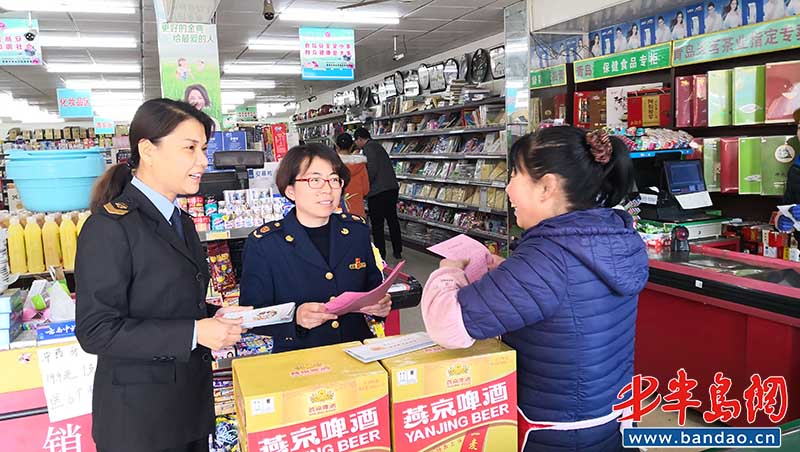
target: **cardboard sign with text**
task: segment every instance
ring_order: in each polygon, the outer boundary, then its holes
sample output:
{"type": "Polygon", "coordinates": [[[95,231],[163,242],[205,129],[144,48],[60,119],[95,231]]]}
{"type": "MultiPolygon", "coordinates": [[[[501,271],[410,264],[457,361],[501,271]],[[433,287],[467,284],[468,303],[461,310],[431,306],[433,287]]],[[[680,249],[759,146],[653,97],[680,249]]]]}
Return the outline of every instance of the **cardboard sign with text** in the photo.
{"type": "Polygon", "coordinates": [[[477,342],[469,349],[447,350],[438,346],[380,361],[389,373],[391,401],[393,450],[426,452],[517,451],[517,403],[516,352],[498,340],[492,339],[477,342]]]}
{"type": "Polygon", "coordinates": [[[235,398],[241,450],[245,452],[273,451],[386,452],[390,451],[390,427],[388,397],[388,382],[386,371],[377,363],[363,364],[346,355],[344,349],[360,345],[358,341],[330,346],[236,360],[233,364],[235,398]]]}

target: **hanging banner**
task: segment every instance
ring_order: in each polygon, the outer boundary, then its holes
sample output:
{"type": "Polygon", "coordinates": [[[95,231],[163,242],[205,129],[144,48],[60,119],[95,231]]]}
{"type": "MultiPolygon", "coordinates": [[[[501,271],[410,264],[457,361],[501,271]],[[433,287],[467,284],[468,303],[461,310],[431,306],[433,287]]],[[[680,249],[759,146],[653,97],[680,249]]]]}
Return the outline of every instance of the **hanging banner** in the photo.
{"type": "Polygon", "coordinates": [[[658,70],[670,68],[671,58],[672,42],[652,46],[611,55],[594,58],[574,63],[575,79],[576,83],[658,70]]]}
{"type": "Polygon", "coordinates": [[[59,114],[60,118],[89,118],[94,116],[93,110],[91,104],[91,90],[81,90],[61,88],[57,90],[57,95],[59,114]]]}
{"type": "Polygon", "coordinates": [[[115,125],[113,120],[109,118],[94,117],[93,122],[96,135],[113,135],[115,132],[115,125]]]}
{"type": "Polygon", "coordinates": [[[779,51],[800,47],[800,16],[793,16],[778,20],[764,23],[760,23],[732,29],[722,32],[694,37],[674,42],[673,58],[672,62],[673,66],[679,66],[779,51]]]}
{"type": "Polygon", "coordinates": [[[41,50],[39,42],[39,27],[37,19],[28,20],[26,19],[2,19],[0,22],[0,65],[42,65],[42,59],[41,50]]]}
{"type": "Polygon", "coordinates": [[[274,124],[270,125],[271,134],[272,138],[273,152],[276,161],[280,161],[288,152],[289,146],[288,147],[287,129],[286,124],[274,124]]]}
{"type": "Polygon", "coordinates": [[[355,52],[354,29],[318,28],[300,27],[299,31],[301,64],[303,80],[355,80],[355,52]]]}
{"type": "Polygon", "coordinates": [[[162,95],[167,98],[185,101],[211,116],[215,120],[216,130],[220,130],[222,119],[220,81],[220,71],[218,55],[216,25],[179,23],[160,23],[158,27],[158,42],[160,63],[162,95]]]}
{"type": "Polygon", "coordinates": [[[550,68],[531,71],[530,76],[530,88],[531,90],[562,86],[567,85],[566,70],[566,65],[559,65],[550,68]]]}

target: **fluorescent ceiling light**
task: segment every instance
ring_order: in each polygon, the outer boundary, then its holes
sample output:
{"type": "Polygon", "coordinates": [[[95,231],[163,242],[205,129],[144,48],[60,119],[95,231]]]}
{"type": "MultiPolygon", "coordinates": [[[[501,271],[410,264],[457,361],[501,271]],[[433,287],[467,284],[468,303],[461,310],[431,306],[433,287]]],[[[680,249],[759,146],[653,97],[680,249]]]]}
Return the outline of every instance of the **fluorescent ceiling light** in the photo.
{"type": "Polygon", "coordinates": [[[276,64],[267,65],[253,64],[226,64],[223,68],[223,72],[230,74],[275,75],[283,74],[288,75],[297,75],[301,74],[301,69],[300,65],[276,64]]]}
{"type": "Polygon", "coordinates": [[[226,79],[221,81],[221,89],[270,89],[275,88],[276,84],[275,81],[269,80],[236,80],[226,79]]]}
{"type": "Polygon", "coordinates": [[[48,72],[69,73],[137,73],[141,72],[141,68],[139,64],[99,64],[53,63],[48,63],[46,67],[48,72]]]}
{"type": "Polygon", "coordinates": [[[82,48],[137,48],[138,42],[134,37],[128,36],[101,36],[95,35],[91,36],[83,35],[79,36],[64,34],[56,34],[44,33],[39,35],[39,42],[42,47],[82,48]]]}
{"type": "Polygon", "coordinates": [[[300,43],[299,39],[261,38],[258,39],[251,39],[248,43],[248,49],[256,51],[300,51],[300,43]]]}
{"type": "Polygon", "coordinates": [[[398,15],[377,15],[374,13],[363,13],[345,12],[333,10],[308,10],[293,9],[280,13],[278,17],[283,21],[306,22],[341,23],[368,24],[380,24],[391,25],[400,23],[398,15]]]}
{"type": "Polygon", "coordinates": [[[141,89],[141,80],[104,80],[82,79],[69,79],[65,81],[66,88],[73,89],[141,89]]]}
{"type": "Polygon", "coordinates": [[[53,12],[88,13],[111,14],[133,14],[137,11],[133,3],[128,2],[97,0],[0,0],[0,8],[10,11],[30,11],[53,12]]]}

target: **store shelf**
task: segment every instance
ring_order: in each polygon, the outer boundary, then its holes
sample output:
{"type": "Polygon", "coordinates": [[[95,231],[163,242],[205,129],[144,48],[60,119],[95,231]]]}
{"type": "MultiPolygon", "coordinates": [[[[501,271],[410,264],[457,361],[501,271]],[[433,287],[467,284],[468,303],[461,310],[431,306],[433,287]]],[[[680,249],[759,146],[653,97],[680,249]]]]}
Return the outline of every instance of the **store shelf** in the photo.
{"type": "Polygon", "coordinates": [[[318,123],[322,123],[346,117],[346,113],[342,112],[340,113],[334,113],[326,115],[316,117],[311,119],[293,122],[298,127],[310,125],[318,123]]]}
{"type": "Polygon", "coordinates": [[[363,124],[363,121],[359,120],[355,120],[351,121],[347,121],[342,124],[346,126],[353,125],[359,125],[363,124]]]}
{"type": "Polygon", "coordinates": [[[304,139],[303,141],[306,143],[325,143],[331,140],[330,139],[329,137],[318,137],[316,138],[304,139]]]}
{"type": "Polygon", "coordinates": [[[498,126],[480,127],[454,128],[438,129],[416,132],[404,132],[391,134],[377,135],[372,137],[373,140],[381,140],[398,139],[416,137],[425,137],[449,135],[479,133],[487,133],[505,130],[505,125],[496,125],[498,126]]]}
{"type": "Polygon", "coordinates": [[[252,231],[256,229],[255,227],[253,228],[243,228],[221,231],[203,231],[197,232],[201,242],[208,242],[222,240],[237,240],[246,239],[252,231]]]}
{"type": "Polygon", "coordinates": [[[506,188],[506,183],[502,181],[487,181],[481,180],[459,179],[439,178],[435,177],[401,174],[396,176],[396,178],[402,180],[408,180],[426,182],[446,183],[473,186],[481,186],[499,188],[506,188]]]}
{"type": "Polygon", "coordinates": [[[683,155],[691,155],[694,151],[691,149],[672,149],[670,150],[644,151],[633,151],[629,154],[631,159],[646,158],[655,157],[656,155],[680,152],[683,155]]]}
{"type": "Polygon", "coordinates": [[[404,201],[415,202],[428,204],[457,209],[474,211],[504,216],[507,215],[507,211],[503,210],[498,210],[473,206],[464,204],[443,202],[439,201],[420,198],[413,198],[405,195],[401,195],[397,198],[404,201]]]}
{"type": "Polygon", "coordinates": [[[479,107],[483,105],[504,104],[504,98],[495,96],[481,101],[447,106],[424,110],[420,110],[393,115],[389,115],[373,118],[374,121],[396,119],[414,116],[419,116],[429,114],[437,114],[463,110],[466,109],[479,107]]]}
{"type": "Polygon", "coordinates": [[[389,154],[391,159],[421,159],[425,160],[444,159],[506,159],[507,157],[506,153],[500,154],[467,154],[459,153],[435,154],[429,153],[427,154],[389,154]]]}
{"type": "MultiPolygon", "coordinates": [[[[440,222],[427,220],[404,214],[398,214],[398,218],[405,221],[409,221],[456,232],[494,240],[507,241],[507,237],[499,234],[483,231],[462,228],[451,224],[440,222]]],[[[404,239],[406,238],[404,234],[404,239]]]]}

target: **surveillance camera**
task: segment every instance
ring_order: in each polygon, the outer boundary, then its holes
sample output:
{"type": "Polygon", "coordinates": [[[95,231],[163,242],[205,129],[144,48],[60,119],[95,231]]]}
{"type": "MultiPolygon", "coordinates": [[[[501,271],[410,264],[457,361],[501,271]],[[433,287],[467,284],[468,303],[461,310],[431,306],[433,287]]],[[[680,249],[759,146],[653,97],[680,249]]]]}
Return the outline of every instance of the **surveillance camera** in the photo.
{"type": "Polygon", "coordinates": [[[400,54],[395,54],[393,55],[393,59],[394,61],[398,61],[402,60],[405,56],[404,53],[398,53],[400,54]]]}
{"type": "Polygon", "coordinates": [[[275,10],[271,0],[264,0],[263,13],[264,18],[268,21],[272,21],[275,17],[275,10]]]}
{"type": "Polygon", "coordinates": [[[35,29],[31,29],[27,32],[26,32],[24,36],[27,41],[33,41],[36,39],[37,35],[37,31],[35,29]]]}

